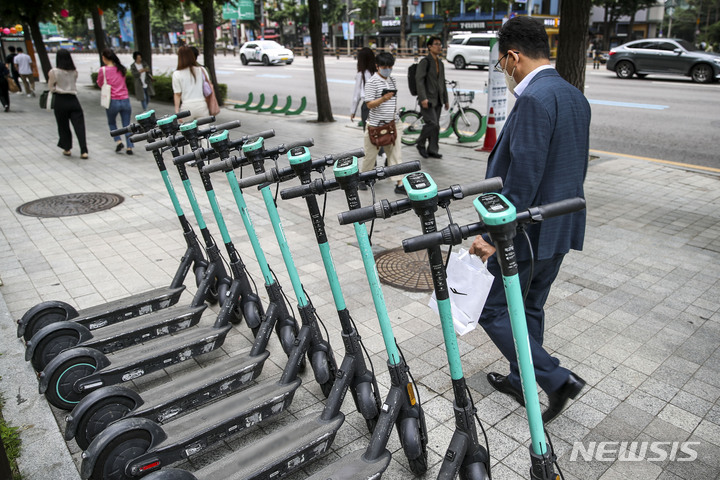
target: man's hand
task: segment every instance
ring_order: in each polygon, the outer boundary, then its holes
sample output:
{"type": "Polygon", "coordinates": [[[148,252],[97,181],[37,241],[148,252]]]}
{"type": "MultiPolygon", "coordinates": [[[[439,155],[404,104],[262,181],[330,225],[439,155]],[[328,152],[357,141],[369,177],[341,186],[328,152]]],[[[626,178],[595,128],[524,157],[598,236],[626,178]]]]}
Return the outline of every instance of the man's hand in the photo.
{"type": "Polygon", "coordinates": [[[427,109],[429,106],[429,101],[430,100],[426,99],[420,102],[421,107],[425,109],[427,109]]]}
{"type": "Polygon", "coordinates": [[[446,102],[444,106],[445,110],[449,110],[450,106],[449,103],[446,102]]]}
{"type": "Polygon", "coordinates": [[[483,262],[487,261],[488,258],[494,254],[496,250],[494,246],[485,241],[481,235],[478,235],[474,240],[469,250],[469,253],[480,257],[483,262]]]}

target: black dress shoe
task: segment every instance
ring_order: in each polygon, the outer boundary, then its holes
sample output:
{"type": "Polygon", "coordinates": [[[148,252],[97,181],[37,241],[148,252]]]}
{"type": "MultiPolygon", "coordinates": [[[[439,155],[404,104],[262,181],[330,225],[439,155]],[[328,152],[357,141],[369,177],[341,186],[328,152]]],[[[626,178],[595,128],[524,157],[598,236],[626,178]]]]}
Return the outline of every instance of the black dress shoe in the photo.
{"type": "Polygon", "coordinates": [[[513,386],[509,381],[507,377],[495,372],[487,373],[487,379],[490,385],[498,391],[512,397],[522,406],[524,406],[524,401],[522,392],[513,386]]]}
{"type": "Polygon", "coordinates": [[[571,372],[567,380],[559,389],[554,392],[548,393],[549,406],[542,416],[543,422],[546,424],[553,420],[564,408],[570,398],[575,399],[586,384],[585,381],[571,372]]]}
{"type": "Polygon", "coordinates": [[[425,146],[421,145],[417,145],[416,147],[420,155],[424,158],[429,158],[427,151],[426,152],[425,146]]]}
{"type": "Polygon", "coordinates": [[[440,159],[443,157],[442,154],[434,152],[428,152],[428,156],[432,158],[440,159]]]}
{"type": "Polygon", "coordinates": [[[366,183],[364,182],[359,182],[358,185],[358,189],[364,191],[366,191],[368,188],[366,183]]]}

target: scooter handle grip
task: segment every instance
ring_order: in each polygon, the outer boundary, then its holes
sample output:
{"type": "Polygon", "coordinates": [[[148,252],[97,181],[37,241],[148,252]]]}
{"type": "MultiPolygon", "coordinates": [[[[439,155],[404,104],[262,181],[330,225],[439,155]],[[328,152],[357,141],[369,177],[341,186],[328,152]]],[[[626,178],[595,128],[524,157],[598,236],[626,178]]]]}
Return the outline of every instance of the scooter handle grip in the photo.
{"type": "Polygon", "coordinates": [[[443,243],[443,233],[439,231],[434,232],[402,240],[403,250],[408,253],[430,248],[443,243]]]}
{"type": "Polygon", "coordinates": [[[110,131],[110,135],[114,137],[115,136],[119,136],[128,133],[133,130],[132,125],[131,125],[124,127],[110,131]]]}
{"type": "Polygon", "coordinates": [[[216,162],[206,165],[202,169],[203,173],[207,174],[219,171],[228,171],[233,169],[232,157],[216,162]]]}
{"type": "Polygon", "coordinates": [[[236,128],[238,128],[241,126],[241,122],[239,120],[235,120],[233,121],[228,122],[221,124],[215,125],[213,129],[214,129],[215,132],[221,132],[224,130],[228,130],[236,128]]]}
{"type": "Polygon", "coordinates": [[[464,198],[502,189],[503,185],[502,179],[498,177],[491,178],[468,184],[461,185],[460,190],[463,197],[464,198]]]}
{"type": "Polygon", "coordinates": [[[394,165],[391,165],[383,168],[383,172],[385,177],[389,177],[406,174],[417,171],[421,170],[421,165],[419,161],[409,161],[394,165]]]}
{"type": "Polygon", "coordinates": [[[143,142],[141,141],[146,141],[150,132],[145,132],[141,133],[135,134],[130,137],[130,141],[134,143],[143,142]]]}
{"type": "MultiPolygon", "coordinates": [[[[575,198],[566,199],[548,204],[531,207],[527,210],[528,217],[528,221],[535,223],[550,218],[582,210],[586,207],[586,202],[584,198],[578,197],[573,197],[575,198]]],[[[518,221],[521,221],[521,214],[518,214],[518,221]]]]}
{"type": "Polygon", "coordinates": [[[169,143],[167,138],[166,138],[150,143],[145,146],[146,151],[151,151],[168,146],[169,143]]]}
{"type": "Polygon", "coordinates": [[[274,168],[263,173],[254,175],[249,177],[245,177],[238,180],[238,184],[241,189],[246,188],[263,183],[269,182],[273,184],[276,180],[274,168]]]}
{"type": "Polygon", "coordinates": [[[314,138],[307,138],[307,139],[291,142],[280,145],[277,147],[279,152],[284,153],[289,151],[297,147],[310,147],[314,146],[314,138]]]}
{"type": "Polygon", "coordinates": [[[338,218],[340,224],[343,225],[362,222],[375,218],[376,218],[377,214],[376,215],[375,205],[372,205],[348,211],[339,213],[338,218]]]}

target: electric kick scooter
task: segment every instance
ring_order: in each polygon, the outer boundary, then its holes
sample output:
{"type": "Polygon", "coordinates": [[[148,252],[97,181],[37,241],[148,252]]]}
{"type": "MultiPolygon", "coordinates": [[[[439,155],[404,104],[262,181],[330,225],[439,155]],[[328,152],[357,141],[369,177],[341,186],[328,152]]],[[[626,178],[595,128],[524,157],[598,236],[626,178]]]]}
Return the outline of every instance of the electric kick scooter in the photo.
{"type": "MultiPolygon", "coordinates": [[[[409,375],[409,369],[396,343],[380,283],[367,229],[364,223],[353,223],[378,319],[388,355],[387,363],[391,381],[391,386],[367,448],[356,450],[324,468],[310,478],[319,480],[336,479],[358,480],[379,478],[390,463],[391,455],[386,447],[394,425],[397,429],[399,438],[411,470],[417,475],[423,475],[427,469],[427,431],[424,414],[417,393],[417,388],[409,375]]],[[[361,182],[373,185],[375,180],[418,170],[421,164],[416,161],[376,169],[359,173],[357,157],[347,157],[338,160],[334,167],[335,180],[316,179],[311,183],[281,191],[281,197],[286,199],[310,195],[320,195],[342,187],[349,207],[352,211],[361,207],[357,186],[361,182]]]]}
{"type": "MultiPolygon", "coordinates": [[[[280,380],[267,381],[177,418],[161,426],[146,418],[126,417],[110,425],[95,437],[83,455],[81,474],[83,478],[118,480],[143,476],[161,467],[191,456],[230,435],[242,432],[247,428],[282,412],[292,401],[295,392],[302,382],[298,377],[299,363],[296,356],[290,359],[280,380]]],[[[244,273],[244,266],[231,241],[209,178],[203,173],[203,181],[231,260],[231,268],[236,278],[244,273]]],[[[263,324],[263,336],[257,339],[253,348],[264,351],[275,321],[277,309],[274,304],[263,324]]],[[[186,140],[192,145],[197,145],[197,137],[193,137],[193,131],[197,134],[197,127],[191,124],[181,129],[184,136],[174,138],[186,140]]],[[[164,141],[147,145],[146,149],[161,148],[161,144],[175,142],[169,138],[164,141]]],[[[182,157],[176,157],[177,164],[188,160],[182,157]]],[[[227,130],[219,137],[227,139],[227,130]]]]}
{"type": "MultiPolygon", "coordinates": [[[[485,480],[491,463],[487,450],[479,442],[474,418],[475,408],[469,395],[462,370],[460,355],[454,330],[445,276],[445,269],[440,248],[428,249],[433,281],[435,288],[443,333],[450,369],[454,394],[455,432],[451,441],[451,446],[446,452],[438,479],[453,479],[459,474],[462,479],[485,480]]],[[[407,193],[407,198],[392,202],[384,200],[371,206],[342,213],[338,216],[341,224],[364,221],[374,218],[386,218],[412,209],[420,217],[423,233],[436,232],[435,212],[439,206],[447,207],[451,200],[501,188],[502,184],[499,178],[491,179],[464,186],[456,185],[444,190],[438,191],[436,184],[429,175],[423,172],[408,174],[402,181],[407,193]]]]}
{"type": "MultiPolygon", "coordinates": [[[[526,211],[517,213],[515,208],[502,194],[490,193],[481,195],[472,202],[480,218],[480,222],[462,226],[452,223],[441,231],[430,233],[402,241],[404,250],[410,252],[425,248],[429,251],[439,251],[440,245],[458,245],[464,239],[485,233],[489,234],[497,250],[496,254],[501,268],[520,374],[522,388],[531,436],[530,456],[531,460],[530,476],[531,480],[556,480],[562,477],[555,473],[553,466],[556,462],[556,456],[546,443],[532,359],[529,344],[523,297],[520,285],[513,241],[519,226],[529,223],[537,223],[549,218],[585,209],[585,199],[574,198],[530,208],[526,211]]],[[[466,441],[457,429],[447,451],[441,470],[441,478],[452,478],[451,473],[456,472],[460,462],[465,463],[466,441]]],[[[450,307],[444,275],[438,275],[442,289],[435,288],[444,328],[448,317],[452,326],[450,307]]],[[[442,268],[439,252],[432,268],[442,268]]],[[[462,420],[456,404],[456,419],[462,420]]],[[[466,478],[485,479],[478,474],[466,478]]]]}
{"type": "MultiPolygon", "coordinates": [[[[210,285],[209,289],[202,286],[196,293],[190,306],[177,306],[137,318],[110,325],[97,331],[88,329],[81,324],[71,321],[56,322],[42,328],[28,341],[25,356],[30,361],[36,371],[42,371],[48,363],[62,351],[75,346],[81,346],[96,349],[106,354],[196,325],[205,309],[204,300],[208,299],[217,301],[219,293],[222,304],[232,279],[227,275],[223,261],[215,244],[207,229],[192,192],[188,193],[195,216],[206,244],[205,252],[208,260],[203,260],[208,275],[204,281],[210,285]]],[[[171,133],[179,127],[176,115],[163,118],[149,125],[148,118],[153,111],[136,116],[140,124],[152,128],[156,125],[160,131],[171,133]]],[[[162,156],[155,150],[154,155],[179,218],[185,218],[167,174],[162,156]]],[[[238,121],[221,126],[230,128],[239,127],[238,121]]],[[[191,227],[188,233],[194,243],[198,242],[191,227]]],[[[207,136],[215,131],[211,127],[204,132],[207,136]]],[[[209,123],[215,117],[208,117],[204,122],[209,123]]],[[[179,154],[175,148],[174,155],[179,154]]],[[[124,128],[129,129],[136,124],[124,128]]]]}
{"type": "MultiPolygon", "coordinates": [[[[28,310],[17,322],[17,336],[27,342],[42,328],[53,323],[63,321],[72,321],[90,331],[171,306],[177,303],[184,289],[183,282],[191,267],[199,284],[207,267],[207,263],[204,257],[190,226],[180,211],[178,217],[182,227],[187,247],[170,285],[140,293],[102,304],[79,310],[65,302],[54,300],[41,302],[28,310]]],[[[156,120],[154,110],[150,110],[144,114],[143,120],[154,125],[156,120]]],[[[133,124],[110,133],[119,135],[129,132],[131,128],[141,129],[140,125],[133,124]]],[[[191,112],[181,112],[182,116],[188,116],[191,112]]]]}
{"type": "MultiPolygon", "coordinates": [[[[69,441],[75,438],[78,445],[85,451],[93,439],[112,422],[127,416],[144,417],[161,424],[169,419],[218,397],[227,395],[243,387],[259,375],[264,359],[257,360],[257,355],[265,355],[265,345],[254,345],[251,355],[235,356],[225,364],[222,370],[214,369],[210,372],[202,368],[175,381],[153,388],[140,395],[123,385],[106,386],[92,392],[81,400],[66,418],[65,440],[69,441]]],[[[207,229],[185,169],[184,163],[178,163],[178,169],[199,224],[206,233],[207,229]]],[[[151,149],[166,179],[165,165],[158,145],[163,142],[171,146],[176,143],[171,136],[164,140],[150,144],[146,148],[151,149]]],[[[183,133],[192,131],[195,137],[208,136],[214,128],[198,130],[196,121],[182,126],[183,133]]],[[[210,234],[203,234],[208,244],[208,250],[214,247],[214,254],[208,253],[211,258],[221,258],[216,246],[210,234]]],[[[260,310],[245,302],[249,309],[245,313],[246,320],[260,315],[260,310]]],[[[283,302],[278,309],[278,317],[288,322],[287,310],[283,302]]],[[[261,318],[248,320],[248,324],[257,323],[258,327],[253,327],[253,334],[257,334],[261,318]]],[[[243,315],[236,312],[232,323],[239,322],[243,315]]],[[[253,292],[249,291],[242,298],[252,298],[253,292]]],[[[173,153],[176,157],[180,154],[174,149],[173,153]]],[[[231,122],[225,126],[238,126],[231,122]]],[[[185,138],[176,133],[177,138],[185,138]]]]}
{"type": "Polygon", "coordinates": [[[118,352],[110,358],[97,350],[84,347],[77,347],[63,351],[52,360],[39,375],[40,381],[39,392],[45,394],[50,404],[59,408],[69,410],[73,408],[83,396],[100,387],[122,383],[213,350],[221,346],[231,327],[230,322],[237,320],[236,312],[241,302],[240,296],[243,292],[243,282],[236,277],[227,291],[221,310],[213,326],[187,330],[170,337],[161,338],[143,345],[136,345],[118,352]]]}

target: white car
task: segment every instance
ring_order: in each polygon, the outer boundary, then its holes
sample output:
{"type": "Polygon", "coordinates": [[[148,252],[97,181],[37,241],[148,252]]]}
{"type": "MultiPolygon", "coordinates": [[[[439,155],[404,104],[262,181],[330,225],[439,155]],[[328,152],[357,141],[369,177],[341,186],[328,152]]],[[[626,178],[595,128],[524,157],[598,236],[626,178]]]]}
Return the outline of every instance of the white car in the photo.
{"type": "Polygon", "coordinates": [[[240,58],[243,65],[247,65],[250,62],[260,62],[265,65],[276,64],[291,64],[294,59],[293,52],[274,41],[268,40],[260,40],[247,42],[240,48],[240,58]]]}
{"type": "Polygon", "coordinates": [[[490,40],[497,37],[494,33],[473,33],[469,34],[460,34],[456,35],[449,41],[446,55],[447,61],[453,64],[456,69],[463,69],[468,65],[475,65],[482,69],[489,66],[490,40]]]}

